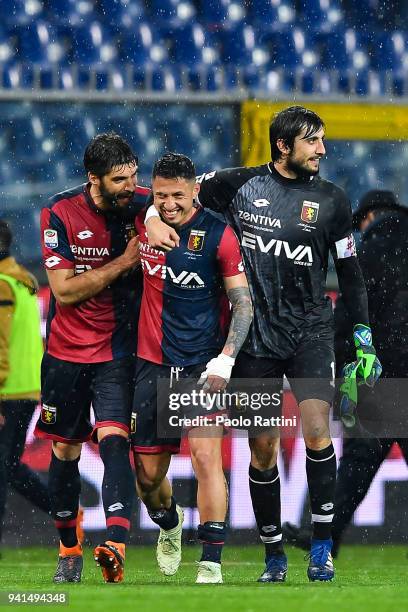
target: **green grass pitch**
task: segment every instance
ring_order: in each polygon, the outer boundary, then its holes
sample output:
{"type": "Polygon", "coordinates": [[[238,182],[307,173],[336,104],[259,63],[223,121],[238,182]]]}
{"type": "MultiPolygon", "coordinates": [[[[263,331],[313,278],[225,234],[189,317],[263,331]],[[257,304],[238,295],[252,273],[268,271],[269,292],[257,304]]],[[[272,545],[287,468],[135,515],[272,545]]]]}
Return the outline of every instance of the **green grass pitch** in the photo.
{"type": "MultiPolygon", "coordinates": [[[[128,547],[125,582],[118,585],[102,583],[101,574],[92,559],[92,549],[86,549],[82,584],[61,587],[52,584],[51,580],[56,564],[57,551],[50,548],[4,549],[0,563],[1,591],[69,592],[69,606],[53,605],[44,606],[49,610],[80,610],[85,612],[111,610],[119,612],[168,612],[211,611],[280,612],[321,612],[402,612],[408,608],[408,567],[407,548],[403,546],[344,546],[340,557],[335,564],[337,573],[333,583],[309,583],[306,576],[307,563],[301,551],[288,547],[289,571],[286,584],[257,584],[256,580],[262,569],[262,546],[226,547],[223,561],[224,585],[195,585],[195,560],[200,552],[198,547],[184,546],[182,566],[175,577],[163,577],[156,567],[153,547],[128,547]]],[[[20,610],[33,605],[8,606],[20,610]]]]}

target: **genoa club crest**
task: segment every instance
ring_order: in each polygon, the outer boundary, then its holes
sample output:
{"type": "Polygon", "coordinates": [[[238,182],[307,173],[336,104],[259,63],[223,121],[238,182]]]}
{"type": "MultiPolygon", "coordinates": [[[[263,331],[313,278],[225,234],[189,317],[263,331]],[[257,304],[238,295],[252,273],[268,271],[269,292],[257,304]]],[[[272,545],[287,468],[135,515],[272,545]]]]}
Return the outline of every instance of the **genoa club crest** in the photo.
{"type": "Polygon", "coordinates": [[[206,232],[202,230],[198,230],[192,229],[189,238],[187,248],[191,251],[202,251],[203,247],[205,235],[206,232]]]}
{"type": "Polygon", "coordinates": [[[55,424],[56,422],[56,414],[57,410],[56,407],[50,406],[43,404],[41,410],[41,421],[46,424],[55,424]]]}
{"type": "Polygon", "coordinates": [[[308,223],[314,223],[317,221],[319,209],[319,203],[308,201],[303,201],[301,213],[301,221],[308,223]]]}

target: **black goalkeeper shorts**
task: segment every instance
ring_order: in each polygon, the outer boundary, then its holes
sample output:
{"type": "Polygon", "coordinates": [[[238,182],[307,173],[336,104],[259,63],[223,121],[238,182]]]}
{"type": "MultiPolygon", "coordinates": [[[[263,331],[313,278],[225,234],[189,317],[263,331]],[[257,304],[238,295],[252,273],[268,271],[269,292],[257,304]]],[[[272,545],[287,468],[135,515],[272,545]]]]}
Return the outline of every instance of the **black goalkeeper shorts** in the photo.
{"type": "Polygon", "coordinates": [[[295,354],[290,358],[283,360],[261,357],[255,357],[244,352],[239,354],[232,372],[233,379],[274,379],[276,393],[283,389],[283,375],[287,378],[293,393],[298,403],[310,399],[322,400],[331,404],[334,396],[335,362],[334,348],[331,341],[315,339],[300,344],[295,354]]]}

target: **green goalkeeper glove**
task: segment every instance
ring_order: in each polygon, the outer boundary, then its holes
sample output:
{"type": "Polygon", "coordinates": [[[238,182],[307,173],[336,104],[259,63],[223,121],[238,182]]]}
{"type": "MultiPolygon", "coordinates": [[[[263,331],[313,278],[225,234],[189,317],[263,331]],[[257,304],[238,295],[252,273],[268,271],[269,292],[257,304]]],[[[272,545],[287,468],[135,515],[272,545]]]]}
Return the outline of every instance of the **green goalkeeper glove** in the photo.
{"type": "Polygon", "coordinates": [[[380,362],[376,356],[376,351],[372,344],[372,335],[370,327],[362,324],[358,324],[354,326],[353,335],[356,351],[358,365],[357,372],[357,377],[361,378],[366,385],[373,387],[380,376],[382,371],[382,367],[380,362]]]}
{"type": "Polygon", "coordinates": [[[361,364],[359,361],[355,361],[344,366],[342,374],[343,376],[343,381],[340,387],[341,396],[340,401],[340,417],[345,427],[349,428],[354,427],[356,421],[355,414],[357,405],[358,385],[362,383],[357,380],[357,372],[361,364]]]}

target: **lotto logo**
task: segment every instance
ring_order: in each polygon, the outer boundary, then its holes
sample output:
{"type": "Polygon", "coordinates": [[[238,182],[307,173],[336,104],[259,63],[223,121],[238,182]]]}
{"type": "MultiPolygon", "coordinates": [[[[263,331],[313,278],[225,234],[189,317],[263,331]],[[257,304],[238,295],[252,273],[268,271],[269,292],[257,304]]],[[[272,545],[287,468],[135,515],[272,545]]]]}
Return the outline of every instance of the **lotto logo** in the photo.
{"type": "Polygon", "coordinates": [[[45,265],[50,268],[54,267],[59,264],[62,260],[62,259],[56,256],[51,256],[45,260],[45,265]]]}
{"type": "Polygon", "coordinates": [[[93,236],[93,232],[89,230],[83,230],[77,234],[77,237],[82,240],[89,238],[93,236]]]}
{"type": "Polygon", "coordinates": [[[277,526],[276,526],[272,524],[271,525],[267,525],[262,527],[262,531],[264,531],[266,533],[271,533],[277,529],[277,526]]]}
{"type": "Polygon", "coordinates": [[[61,511],[57,512],[57,516],[61,518],[66,518],[72,515],[72,512],[67,510],[65,511],[61,511]]]}
{"type": "Polygon", "coordinates": [[[253,205],[258,208],[265,207],[266,207],[271,203],[266,199],[258,199],[254,201],[253,200],[253,205]]]}
{"type": "Polygon", "coordinates": [[[108,507],[108,511],[110,512],[114,512],[120,510],[121,510],[125,507],[124,506],[121,502],[116,502],[108,507]]]}
{"type": "Polygon", "coordinates": [[[328,511],[332,510],[334,506],[333,503],[326,503],[322,505],[321,508],[324,511],[328,511]]]}

